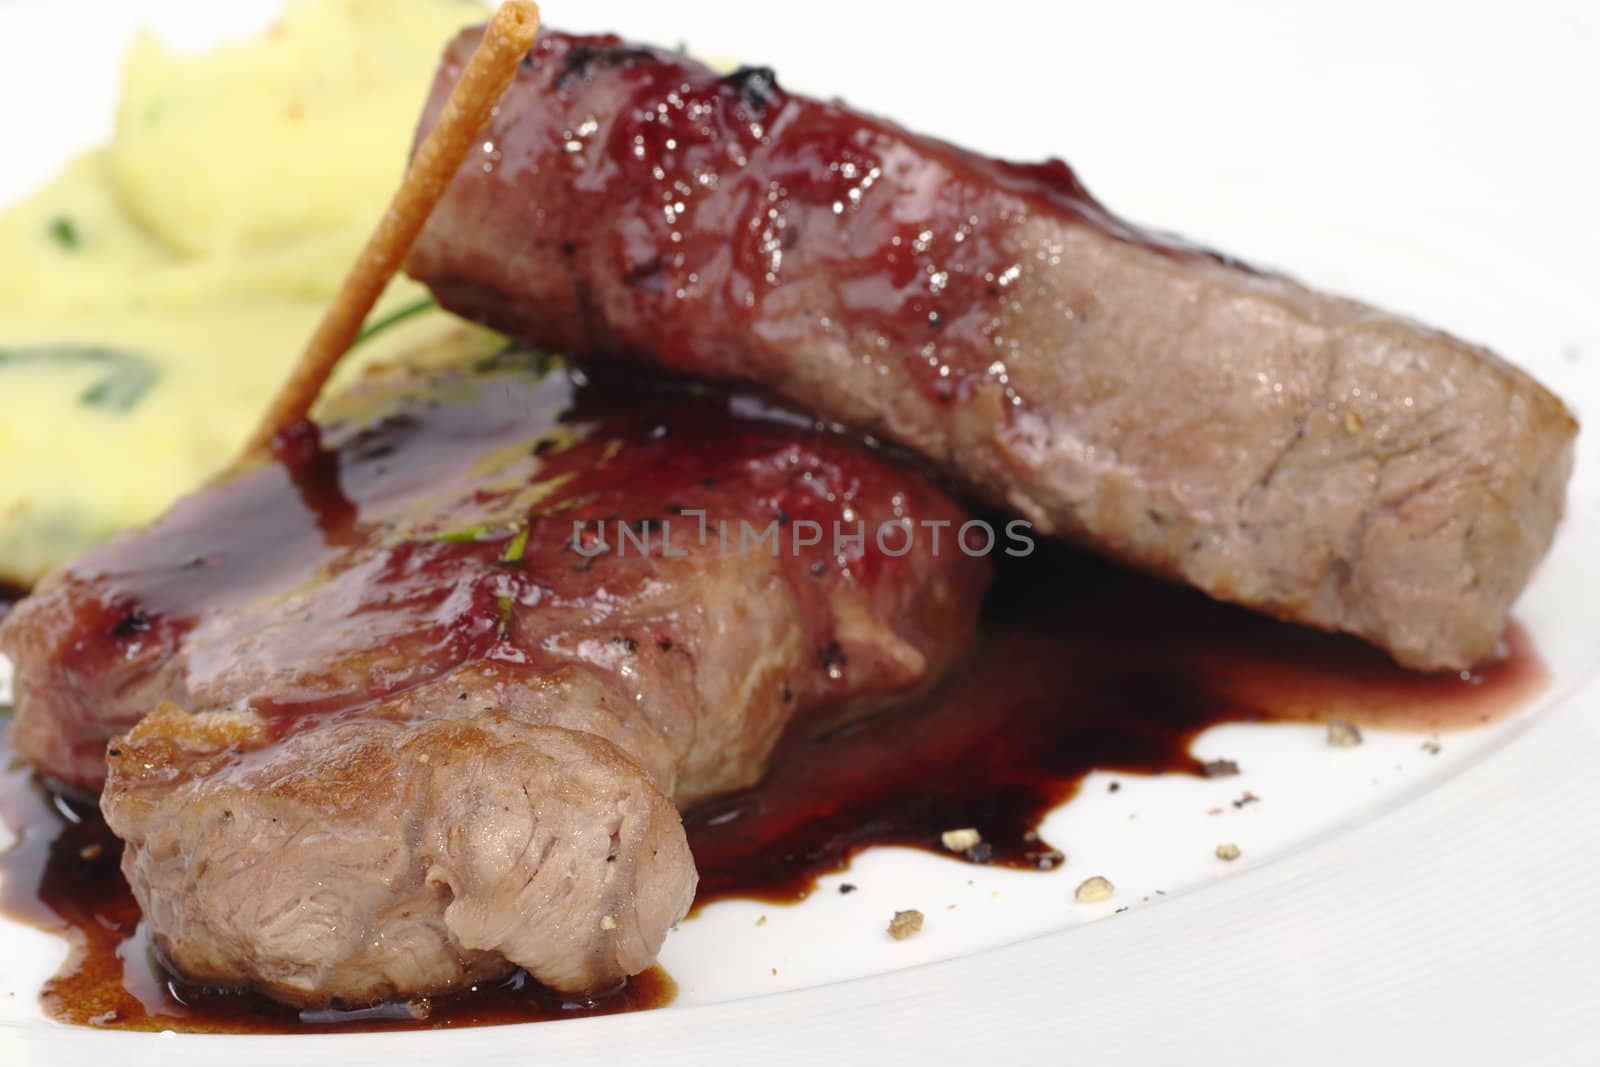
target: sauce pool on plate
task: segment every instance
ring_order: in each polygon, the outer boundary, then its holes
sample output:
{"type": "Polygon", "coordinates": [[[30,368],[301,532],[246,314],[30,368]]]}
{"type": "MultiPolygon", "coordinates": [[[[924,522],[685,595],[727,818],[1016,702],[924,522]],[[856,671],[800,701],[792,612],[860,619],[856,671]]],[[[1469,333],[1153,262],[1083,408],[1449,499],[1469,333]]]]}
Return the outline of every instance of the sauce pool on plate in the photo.
{"type": "MultiPolygon", "coordinates": [[[[1072,796],[1089,770],[1204,775],[1208,769],[1188,752],[1195,735],[1219,723],[1346,720],[1359,725],[1436,732],[1475,727],[1523,707],[1545,685],[1545,669],[1523,632],[1513,625],[1502,658],[1467,675],[1419,675],[1399,669],[1380,653],[1351,639],[1294,629],[1043,542],[1032,557],[1000,563],[979,643],[950,679],[915,709],[834,728],[791,730],[760,786],[698,805],[684,818],[701,877],[697,906],[732,897],[796,903],[814,889],[818,875],[843,870],[853,855],[877,843],[921,847],[960,861],[1051,871],[1068,842],[1045,842],[1037,832],[1043,817],[1072,796]],[[957,857],[941,847],[942,832],[981,826],[983,842],[957,857]]],[[[552,994],[523,977],[452,996],[346,1012],[302,1013],[248,993],[195,988],[163,969],[118,868],[120,847],[92,806],[49,794],[1,750],[0,814],[21,840],[0,858],[0,911],[8,918],[62,934],[74,945],[67,962],[40,994],[45,1012],[60,1021],[102,1028],[228,1033],[267,1033],[461,1027],[643,1010],[668,1004],[676,991],[669,976],[654,968],[607,996],[579,1002],[552,994]]]]}

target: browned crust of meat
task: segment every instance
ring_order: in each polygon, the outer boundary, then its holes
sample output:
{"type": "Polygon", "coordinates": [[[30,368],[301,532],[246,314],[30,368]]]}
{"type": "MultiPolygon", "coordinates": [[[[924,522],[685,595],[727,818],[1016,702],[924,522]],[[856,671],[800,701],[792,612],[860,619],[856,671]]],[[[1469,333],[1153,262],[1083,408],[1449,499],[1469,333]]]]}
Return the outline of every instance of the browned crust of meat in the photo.
{"type": "MultiPolygon", "coordinates": [[[[496,162],[464,167],[407,266],[453,310],[520,335],[603,359],[620,356],[692,375],[758,381],[809,409],[919,451],[975,493],[1108,557],[1289,621],[1354,633],[1417,669],[1463,669],[1493,654],[1510,608],[1548,547],[1561,514],[1578,424],[1557,397],[1495,354],[1408,320],[1137,230],[1100,207],[1062,164],[1017,166],[990,160],[842,107],[714,73],[685,57],[608,38],[546,34],[489,128],[496,162]]],[[[471,35],[446,53],[441,78],[456,65],[471,35]]]]}

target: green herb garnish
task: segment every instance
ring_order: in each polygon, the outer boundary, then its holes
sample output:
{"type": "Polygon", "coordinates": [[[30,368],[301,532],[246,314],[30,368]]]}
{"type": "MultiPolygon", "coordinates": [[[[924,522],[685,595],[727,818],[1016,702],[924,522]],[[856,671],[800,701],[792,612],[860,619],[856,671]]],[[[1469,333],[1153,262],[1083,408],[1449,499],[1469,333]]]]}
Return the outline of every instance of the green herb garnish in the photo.
{"type": "Polygon", "coordinates": [[[51,364],[66,367],[92,367],[105,372],[78,394],[78,402],[84,406],[120,414],[133,410],[161,377],[160,368],[143,355],[129,351],[89,345],[57,345],[0,348],[0,368],[36,363],[51,364]]]}
{"type": "Polygon", "coordinates": [[[376,320],[372,320],[365,324],[352,343],[352,347],[360,344],[377,334],[399,323],[437,306],[437,302],[430,298],[424,298],[402,307],[376,320]]]}
{"type": "MultiPolygon", "coordinates": [[[[531,522],[522,522],[519,526],[516,534],[501,559],[502,567],[520,563],[525,551],[531,531],[531,522]]],[[[513,617],[514,601],[510,592],[503,592],[497,596],[497,606],[499,614],[499,637],[503,640],[508,636],[513,617]]]]}
{"type": "Polygon", "coordinates": [[[494,540],[508,532],[505,524],[486,524],[478,526],[428,535],[422,540],[441,543],[476,543],[494,540]]]}
{"type": "Polygon", "coordinates": [[[76,250],[80,245],[80,237],[76,225],[69,216],[56,216],[50,223],[48,229],[49,234],[64,250],[76,250]]]}
{"type": "Polygon", "coordinates": [[[529,538],[531,530],[531,524],[526,522],[519,525],[519,529],[502,557],[501,562],[507,564],[519,563],[523,557],[529,538]]]}
{"type": "MultiPolygon", "coordinates": [[[[510,535],[510,541],[496,566],[504,568],[519,564],[523,557],[531,534],[531,520],[513,523],[485,524],[474,527],[428,535],[423,540],[439,543],[479,543],[510,535]]],[[[502,592],[495,597],[499,617],[498,636],[502,640],[509,634],[514,608],[514,598],[510,592],[502,592]]]]}

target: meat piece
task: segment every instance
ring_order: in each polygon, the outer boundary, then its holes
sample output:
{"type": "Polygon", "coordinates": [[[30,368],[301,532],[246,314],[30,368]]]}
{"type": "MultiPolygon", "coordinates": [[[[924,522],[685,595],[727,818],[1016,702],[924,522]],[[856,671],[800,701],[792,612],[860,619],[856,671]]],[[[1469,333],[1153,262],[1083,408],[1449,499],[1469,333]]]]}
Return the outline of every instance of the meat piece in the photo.
{"type": "Polygon", "coordinates": [[[971,633],[987,564],[922,541],[898,556],[855,534],[889,521],[962,522],[962,512],[926,478],[755,397],[656,387],[584,387],[505,365],[490,371],[372,375],[333,409],[321,446],[311,427],[280,438],[280,459],[191,495],[155,524],[52,574],[0,624],[0,646],[16,663],[15,747],[49,776],[92,790],[110,759],[101,810],[127,846],[123,868],[168,960],[197,981],[247,985],[294,1004],[358,1004],[452,989],[522,968],[559,990],[600,991],[647,966],[692,899],[696,876],[675,805],[756,781],[780,732],[794,716],[851,715],[910,698],[933,681],[971,633]]]}
{"type": "MultiPolygon", "coordinates": [[[[413,251],[408,268],[451,309],[514,334],[584,355],[621,355],[694,376],[759,381],[800,405],[916,450],[987,499],[1015,510],[1037,526],[1129,564],[1289,621],[1360,635],[1415,669],[1465,668],[1494,651],[1510,607],[1548,545],[1561,512],[1577,425],[1555,396],[1493,354],[1423,326],[1135,228],[1105,211],[1060,161],[1025,166],[991,160],[844,108],[783,92],[769,71],[745,69],[724,78],[680,54],[601,38],[545,33],[499,107],[480,154],[465,165],[413,251]]],[[[424,128],[476,39],[470,31],[447,49],[424,128]]]]}
{"type": "MultiPolygon", "coordinates": [[[[127,842],[122,866],[164,955],[191,981],[228,986],[248,985],[290,1004],[360,1004],[438,992],[504,976],[515,961],[550,987],[601,992],[651,965],[666,933],[691,904],[696,876],[678,813],[659,785],[616,745],[587,732],[538,724],[528,703],[458,712],[451,705],[466,679],[446,676],[353,721],[336,718],[273,742],[267,725],[247,712],[190,713],[167,703],[112,745],[111,776],[102,802],[109,826],[127,842]]],[[[526,695],[472,690],[473,701],[526,695]]]]}

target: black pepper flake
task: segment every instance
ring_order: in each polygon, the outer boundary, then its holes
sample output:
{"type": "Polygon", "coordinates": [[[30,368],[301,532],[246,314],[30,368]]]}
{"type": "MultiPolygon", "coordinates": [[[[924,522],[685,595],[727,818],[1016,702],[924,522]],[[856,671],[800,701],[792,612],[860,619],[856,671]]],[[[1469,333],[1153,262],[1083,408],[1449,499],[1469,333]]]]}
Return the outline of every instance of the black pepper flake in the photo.
{"type": "Polygon", "coordinates": [[[619,635],[613,637],[613,643],[621,645],[627,653],[631,654],[637,652],[637,642],[633,638],[625,636],[619,635]]]}
{"type": "Polygon", "coordinates": [[[150,620],[147,614],[140,608],[135,608],[124,615],[120,621],[115,624],[112,630],[112,635],[117,638],[126,638],[149,629],[150,625],[150,620]]]}
{"type": "Polygon", "coordinates": [[[758,113],[763,112],[775,102],[780,91],[775,72],[769,67],[741,66],[723,79],[724,83],[738,90],[748,105],[758,113]]]}
{"type": "Polygon", "coordinates": [[[1225,759],[1207,761],[1202,764],[1202,774],[1208,778],[1227,777],[1237,775],[1241,772],[1236,761],[1225,759]]]}
{"type": "Polygon", "coordinates": [[[1121,787],[1120,782],[1116,781],[1111,781],[1108,785],[1107,793],[1114,793],[1119,791],[1121,787]]]}
{"type": "Polygon", "coordinates": [[[576,243],[569,241],[564,241],[561,246],[563,254],[567,256],[571,256],[575,255],[577,248],[576,243]]]}
{"type": "Polygon", "coordinates": [[[780,526],[785,526],[790,523],[791,517],[787,511],[781,507],[777,507],[776,514],[777,521],[780,526]]]}
{"type": "Polygon", "coordinates": [[[1249,804],[1259,802],[1260,798],[1251,792],[1247,790],[1242,796],[1231,802],[1236,809],[1241,809],[1249,804]]]}
{"type": "Polygon", "coordinates": [[[793,693],[790,687],[786,683],[781,690],[781,700],[785,703],[791,702],[793,698],[793,693]]]}
{"type": "Polygon", "coordinates": [[[824,574],[826,570],[826,564],[820,560],[811,564],[810,571],[813,576],[820,576],[824,574]]]}
{"type": "Polygon", "coordinates": [[[858,887],[851,883],[841,883],[839,887],[839,891],[841,895],[847,895],[856,891],[857,891],[858,887]]]}

